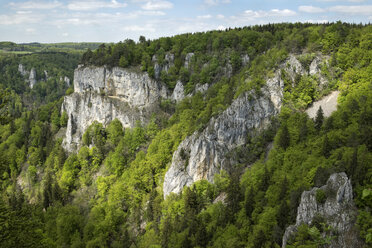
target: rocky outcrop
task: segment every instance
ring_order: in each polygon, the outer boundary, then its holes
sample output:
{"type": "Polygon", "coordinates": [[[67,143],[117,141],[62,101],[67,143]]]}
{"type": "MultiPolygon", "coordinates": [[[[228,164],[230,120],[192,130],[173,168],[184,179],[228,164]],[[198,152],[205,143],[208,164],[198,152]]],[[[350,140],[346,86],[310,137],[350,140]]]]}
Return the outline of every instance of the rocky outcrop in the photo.
{"type": "Polygon", "coordinates": [[[242,61],[242,66],[243,66],[247,65],[250,60],[249,56],[247,54],[243,54],[241,57],[242,61]]]}
{"type": "MultiPolygon", "coordinates": [[[[268,88],[273,87],[281,91],[284,85],[274,85],[274,83],[262,88],[262,97],[253,92],[247,92],[238,98],[220,115],[216,118],[212,118],[205,129],[201,133],[197,132],[186,138],[179,146],[173,155],[172,163],[165,176],[163,188],[164,196],[167,196],[170,192],[178,193],[182,190],[184,186],[189,186],[194,182],[203,179],[212,181],[215,174],[226,167],[230,162],[224,157],[228,152],[240,145],[244,144],[248,133],[255,129],[256,130],[264,129],[272,117],[279,113],[280,106],[276,107],[270,99],[270,92],[275,90],[268,88]]],[[[276,83],[280,84],[280,80],[276,83]]]]}
{"type": "Polygon", "coordinates": [[[36,77],[36,71],[33,67],[30,72],[29,79],[28,79],[31,90],[36,83],[37,82],[36,77]]]}
{"type": "Polygon", "coordinates": [[[322,90],[322,88],[326,87],[327,83],[328,83],[327,79],[323,76],[321,72],[321,68],[324,63],[327,64],[328,64],[329,57],[325,56],[321,56],[319,55],[314,58],[309,67],[309,73],[311,76],[315,76],[318,77],[320,84],[319,82],[319,86],[322,90]]]}
{"type": "Polygon", "coordinates": [[[36,72],[35,68],[32,68],[29,73],[23,64],[19,64],[18,69],[18,70],[23,77],[25,77],[25,81],[29,83],[29,87],[32,88],[36,83],[37,82],[36,77],[36,72]],[[28,79],[27,77],[28,75],[28,79]]]}
{"type": "Polygon", "coordinates": [[[165,71],[167,74],[170,67],[174,65],[174,61],[175,57],[174,54],[170,53],[166,53],[162,64],[159,64],[158,59],[156,55],[153,55],[152,60],[152,61],[154,64],[154,75],[156,79],[160,79],[161,73],[163,71],[165,71]]]}
{"type": "Polygon", "coordinates": [[[301,196],[301,201],[297,213],[296,224],[288,227],[284,233],[282,247],[285,248],[289,240],[296,232],[298,227],[303,224],[309,225],[313,224],[314,217],[321,217],[327,225],[331,227],[333,239],[331,239],[331,242],[328,247],[334,248],[339,247],[363,247],[359,239],[355,227],[354,228],[357,212],[353,202],[352,188],[351,183],[346,174],[342,172],[343,173],[336,173],[331,175],[326,184],[320,188],[314,188],[309,191],[304,191],[301,196]],[[324,192],[326,196],[325,202],[318,202],[316,196],[318,189],[324,192]]]}
{"type": "Polygon", "coordinates": [[[214,175],[227,167],[232,162],[226,158],[226,154],[233,149],[245,143],[247,134],[254,130],[260,130],[265,128],[269,122],[271,118],[279,113],[282,105],[284,82],[282,78],[282,70],[284,70],[294,85],[297,75],[308,75],[308,73],[294,55],[290,55],[288,59],[276,70],[273,77],[267,79],[266,84],[261,90],[262,95],[254,92],[247,92],[234,101],[231,106],[224,111],[221,115],[211,120],[203,131],[194,133],[183,141],[173,155],[171,166],[166,173],[163,186],[164,198],[171,192],[178,193],[182,190],[184,186],[188,186],[198,180],[205,179],[212,182],[214,175]]]}
{"type": "Polygon", "coordinates": [[[185,61],[184,66],[185,68],[189,69],[189,66],[191,62],[192,57],[194,56],[194,53],[187,53],[185,57],[185,61]]]}
{"type": "Polygon", "coordinates": [[[62,111],[66,111],[69,118],[67,126],[66,136],[63,142],[63,145],[67,151],[72,152],[81,145],[81,137],[89,125],[96,121],[106,125],[116,118],[121,121],[124,127],[133,127],[137,121],[146,122],[150,117],[157,105],[159,98],[168,98],[168,91],[163,85],[152,79],[145,73],[138,73],[125,69],[116,67],[111,69],[104,67],[80,67],[74,71],[74,93],[65,97],[62,107],[62,111]]]}
{"type": "Polygon", "coordinates": [[[64,78],[64,81],[67,87],[71,86],[70,85],[70,80],[66,75],[64,78]]]}
{"type": "Polygon", "coordinates": [[[20,64],[19,63],[18,70],[22,76],[25,76],[29,74],[29,73],[23,65],[24,64],[20,64]]]}
{"type": "Polygon", "coordinates": [[[74,71],[74,91],[77,93],[83,93],[89,91],[93,91],[109,97],[120,99],[122,101],[127,103],[131,107],[146,107],[158,101],[159,97],[167,98],[168,94],[166,87],[163,85],[150,78],[147,73],[140,73],[117,67],[110,69],[103,67],[81,67],[74,71]]]}
{"type": "Polygon", "coordinates": [[[175,87],[171,96],[171,99],[175,101],[175,102],[179,102],[180,101],[185,97],[184,88],[184,87],[181,81],[177,81],[177,83],[175,87]]]}
{"type": "Polygon", "coordinates": [[[337,100],[340,92],[338,91],[333,91],[333,92],[319,100],[313,103],[306,111],[310,118],[315,118],[318,110],[321,107],[323,111],[323,113],[325,117],[329,117],[333,112],[337,110],[337,100]]]}
{"type": "Polygon", "coordinates": [[[289,75],[293,83],[294,81],[295,83],[296,75],[300,74],[301,75],[306,75],[307,73],[300,62],[296,57],[295,55],[291,54],[287,62],[286,71],[289,75]]]}

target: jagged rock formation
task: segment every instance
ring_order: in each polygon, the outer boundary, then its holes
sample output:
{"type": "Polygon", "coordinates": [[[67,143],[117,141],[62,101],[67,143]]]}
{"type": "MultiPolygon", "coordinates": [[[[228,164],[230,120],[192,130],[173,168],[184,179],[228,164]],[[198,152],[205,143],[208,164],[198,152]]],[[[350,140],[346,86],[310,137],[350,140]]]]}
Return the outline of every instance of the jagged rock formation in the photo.
{"type": "Polygon", "coordinates": [[[30,88],[34,88],[33,87],[36,83],[37,82],[36,77],[36,72],[35,68],[33,68],[28,72],[25,67],[21,64],[18,65],[18,70],[23,77],[25,77],[30,76],[24,80],[29,83],[30,88]]]}
{"type": "Polygon", "coordinates": [[[334,248],[345,247],[363,247],[361,241],[357,238],[358,236],[356,228],[354,227],[357,213],[353,200],[352,188],[351,183],[346,174],[344,172],[340,173],[336,173],[331,175],[326,184],[320,188],[314,188],[309,191],[305,191],[302,193],[301,200],[297,213],[296,224],[288,227],[284,233],[282,247],[286,247],[288,241],[296,232],[298,227],[302,224],[311,225],[314,219],[314,217],[319,216],[324,220],[326,224],[333,228],[332,232],[334,237],[331,241],[329,247],[334,248]],[[317,202],[316,196],[318,190],[322,190],[326,195],[325,203],[317,202]]]}
{"type": "Polygon", "coordinates": [[[333,91],[333,92],[319,100],[315,102],[313,102],[312,106],[307,109],[306,112],[309,116],[311,118],[315,118],[319,107],[322,107],[323,113],[325,117],[329,117],[333,112],[337,110],[337,99],[339,95],[340,92],[338,91],[333,91]]]}
{"type": "MultiPolygon", "coordinates": [[[[225,156],[227,152],[246,142],[247,134],[254,129],[263,129],[269,122],[271,117],[276,115],[279,111],[270,100],[269,91],[265,86],[263,96],[258,97],[254,92],[247,92],[234,101],[229,108],[216,118],[211,120],[208,125],[201,133],[197,132],[188,137],[180,144],[173,157],[171,166],[165,176],[163,188],[164,196],[167,196],[170,192],[178,193],[182,190],[184,186],[188,186],[198,180],[205,179],[209,181],[213,181],[213,176],[226,166],[228,162],[225,156]]],[[[278,88],[283,87],[278,84],[278,88]]]]}
{"type": "Polygon", "coordinates": [[[116,67],[111,69],[104,67],[80,67],[74,71],[74,93],[65,97],[62,107],[62,111],[66,111],[69,118],[66,133],[66,137],[62,143],[67,151],[72,152],[81,145],[81,138],[87,127],[95,121],[97,121],[106,125],[116,118],[121,121],[124,127],[133,127],[137,121],[146,122],[156,107],[160,97],[167,98],[168,94],[166,87],[156,81],[151,79],[146,73],[138,73],[125,69],[116,67]]]}
{"type": "Polygon", "coordinates": [[[36,83],[37,82],[36,77],[36,71],[33,67],[30,72],[29,78],[28,81],[29,79],[30,88],[32,89],[33,87],[36,83]]]}
{"type": "Polygon", "coordinates": [[[175,101],[176,102],[178,102],[182,100],[185,96],[183,83],[182,82],[178,80],[176,85],[171,96],[171,99],[175,101]]]}
{"type": "Polygon", "coordinates": [[[70,79],[66,76],[65,75],[64,80],[65,83],[69,88],[70,84],[70,79]]]}
{"type": "Polygon", "coordinates": [[[20,75],[25,76],[29,74],[28,70],[27,72],[26,69],[23,65],[24,64],[19,64],[18,67],[18,71],[22,74],[20,75]]]}
{"type": "Polygon", "coordinates": [[[242,64],[243,66],[247,65],[250,59],[248,55],[246,54],[245,54],[241,56],[242,60],[242,64]]]}
{"type": "Polygon", "coordinates": [[[189,69],[189,66],[191,62],[192,57],[194,56],[194,53],[187,53],[185,57],[185,61],[184,66],[185,68],[189,69]]]}
{"type": "Polygon", "coordinates": [[[162,64],[159,64],[156,55],[153,55],[152,60],[153,63],[154,61],[154,75],[156,79],[160,79],[161,73],[163,71],[168,72],[169,68],[174,65],[174,58],[175,58],[174,54],[168,53],[167,53],[164,58],[164,60],[162,64]]]}
{"type": "Polygon", "coordinates": [[[267,79],[265,87],[261,88],[262,95],[258,96],[253,92],[247,92],[234,101],[229,108],[224,111],[221,115],[211,120],[202,132],[196,132],[183,141],[173,155],[172,163],[168,171],[166,172],[163,187],[164,198],[171,192],[178,193],[182,190],[184,186],[188,186],[198,180],[205,179],[209,181],[213,181],[213,176],[230,163],[226,158],[226,154],[233,149],[245,143],[247,135],[253,130],[264,129],[270,121],[270,118],[278,114],[282,104],[284,83],[281,73],[282,68],[289,75],[294,85],[297,75],[307,75],[308,73],[294,55],[290,55],[288,59],[279,68],[274,74],[274,77],[267,79]]]}

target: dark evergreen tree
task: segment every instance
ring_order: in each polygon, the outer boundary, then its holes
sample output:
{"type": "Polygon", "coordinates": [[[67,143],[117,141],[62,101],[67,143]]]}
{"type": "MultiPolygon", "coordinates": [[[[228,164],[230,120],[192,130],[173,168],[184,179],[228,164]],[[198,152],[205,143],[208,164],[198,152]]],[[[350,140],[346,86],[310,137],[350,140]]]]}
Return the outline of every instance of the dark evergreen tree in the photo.
{"type": "Polygon", "coordinates": [[[323,110],[322,110],[321,106],[320,106],[317,112],[315,120],[315,128],[319,131],[321,128],[323,124],[324,118],[323,110]]]}
{"type": "Polygon", "coordinates": [[[288,128],[286,124],[284,124],[280,130],[279,132],[278,143],[279,147],[280,147],[285,150],[289,147],[290,143],[290,136],[288,128]]]}
{"type": "Polygon", "coordinates": [[[244,208],[245,206],[245,212],[248,218],[251,218],[252,213],[254,209],[255,200],[254,199],[254,191],[252,185],[247,192],[246,194],[244,208]]]}

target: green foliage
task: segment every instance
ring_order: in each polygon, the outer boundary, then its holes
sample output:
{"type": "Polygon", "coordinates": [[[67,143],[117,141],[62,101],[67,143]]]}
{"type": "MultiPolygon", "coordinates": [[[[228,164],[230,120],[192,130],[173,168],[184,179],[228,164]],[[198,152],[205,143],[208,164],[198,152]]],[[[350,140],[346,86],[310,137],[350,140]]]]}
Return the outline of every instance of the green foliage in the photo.
{"type": "Polygon", "coordinates": [[[322,204],[324,204],[326,200],[327,197],[325,191],[321,189],[318,189],[316,192],[315,198],[316,198],[317,203],[322,204]]]}
{"type": "MultiPolygon", "coordinates": [[[[161,100],[161,109],[166,113],[156,113],[149,123],[124,129],[120,121],[114,120],[105,127],[97,122],[92,123],[83,136],[83,146],[74,154],[66,154],[61,145],[60,129],[68,124],[67,112],[60,113],[62,96],[74,92],[60,81],[58,77],[66,75],[70,77],[80,58],[78,54],[40,54],[5,56],[0,58],[1,105],[0,148],[0,237],[1,247],[257,247],[280,247],[285,228],[295,222],[297,209],[302,192],[314,186],[322,186],[332,172],[345,171],[351,180],[359,213],[357,222],[361,237],[368,245],[372,242],[371,211],[371,114],[371,25],[356,25],[337,23],[321,25],[288,23],[182,35],[151,40],[141,37],[138,43],[128,40],[114,44],[105,44],[87,49],[80,61],[87,65],[123,66],[135,70],[147,71],[154,79],[155,60],[161,66],[168,65],[165,56],[174,53],[174,63],[167,72],[163,71],[160,80],[172,89],[180,79],[189,96],[177,104],[167,100],[161,100]],[[261,88],[287,57],[289,52],[304,53],[297,57],[307,70],[315,54],[324,52],[332,57],[328,66],[323,65],[322,74],[330,83],[320,90],[318,77],[305,75],[294,80],[282,69],[281,74],[285,86],[283,105],[278,120],[271,120],[272,125],[252,132],[243,145],[227,155],[234,162],[215,176],[213,183],[201,180],[184,189],[180,195],[171,194],[164,200],[162,188],[165,173],[172,161],[173,154],[185,137],[205,128],[211,118],[217,116],[227,108],[233,100],[243,94],[252,99],[262,95],[261,88]],[[328,91],[338,88],[341,92],[338,110],[326,119],[320,112],[314,122],[302,110],[328,91]],[[51,78],[37,83],[32,91],[18,72],[18,63],[23,63],[28,71],[34,67],[40,76],[46,68],[51,78]],[[196,85],[208,84],[208,90],[202,94],[194,92],[196,85]],[[195,53],[186,69],[182,62],[189,52],[195,53]],[[250,56],[250,63],[242,68],[242,55],[250,56]],[[233,72],[228,76],[229,63],[233,72]]],[[[329,245],[333,232],[321,217],[316,217],[312,226],[302,225],[287,247],[321,247],[329,245]]],[[[187,166],[190,151],[183,149],[181,156],[187,166]]],[[[316,196],[320,204],[327,197],[318,190],[316,196]]],[[[20,45],[0,43],[11,50],[17,50],[20,45]]]]}

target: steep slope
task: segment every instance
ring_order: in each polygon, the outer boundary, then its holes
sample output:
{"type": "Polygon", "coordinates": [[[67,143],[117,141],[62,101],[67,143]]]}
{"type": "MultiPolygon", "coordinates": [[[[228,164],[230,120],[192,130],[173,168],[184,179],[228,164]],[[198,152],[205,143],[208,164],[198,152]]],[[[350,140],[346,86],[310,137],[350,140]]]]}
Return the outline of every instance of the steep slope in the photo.
{"type": "MultiPolygon", "coordinates": [[[[324,62],[324,58],[317,56],[313,59],[309,72],[304,68],[295,55],[291,54],[285,62],[281,64],[274,74],[272,78],[267,79],[265,86],[261,89],[259,94],[256,92],[247,92],[235,100],[221,115],[214,119],[210,120],[206,128],[201,132],[197,131],[182,142],[173,156],[172,163],[164,178],[163,190],[165,198],[171,192],[178,193],[182,190],[184,186],[189,186],[196,181],[203,179],[212,182],[215,174],[220,172],[221,168],[227,170],[226,166],[230,162],[226,157],[227,153],[237,147],[246,143],[247,136],[255,131],[265,129],[270,122],[270,119],[279,113],[282,105],[284,85],[283,74],[288,75],[292,85],[295,85],[297,76],[311,75],[318,78],[322,78],[319,66],[324,62]]],[[[319,84],[323,84],[328,83],[324,80],[319,80],[319,84]]]]}

